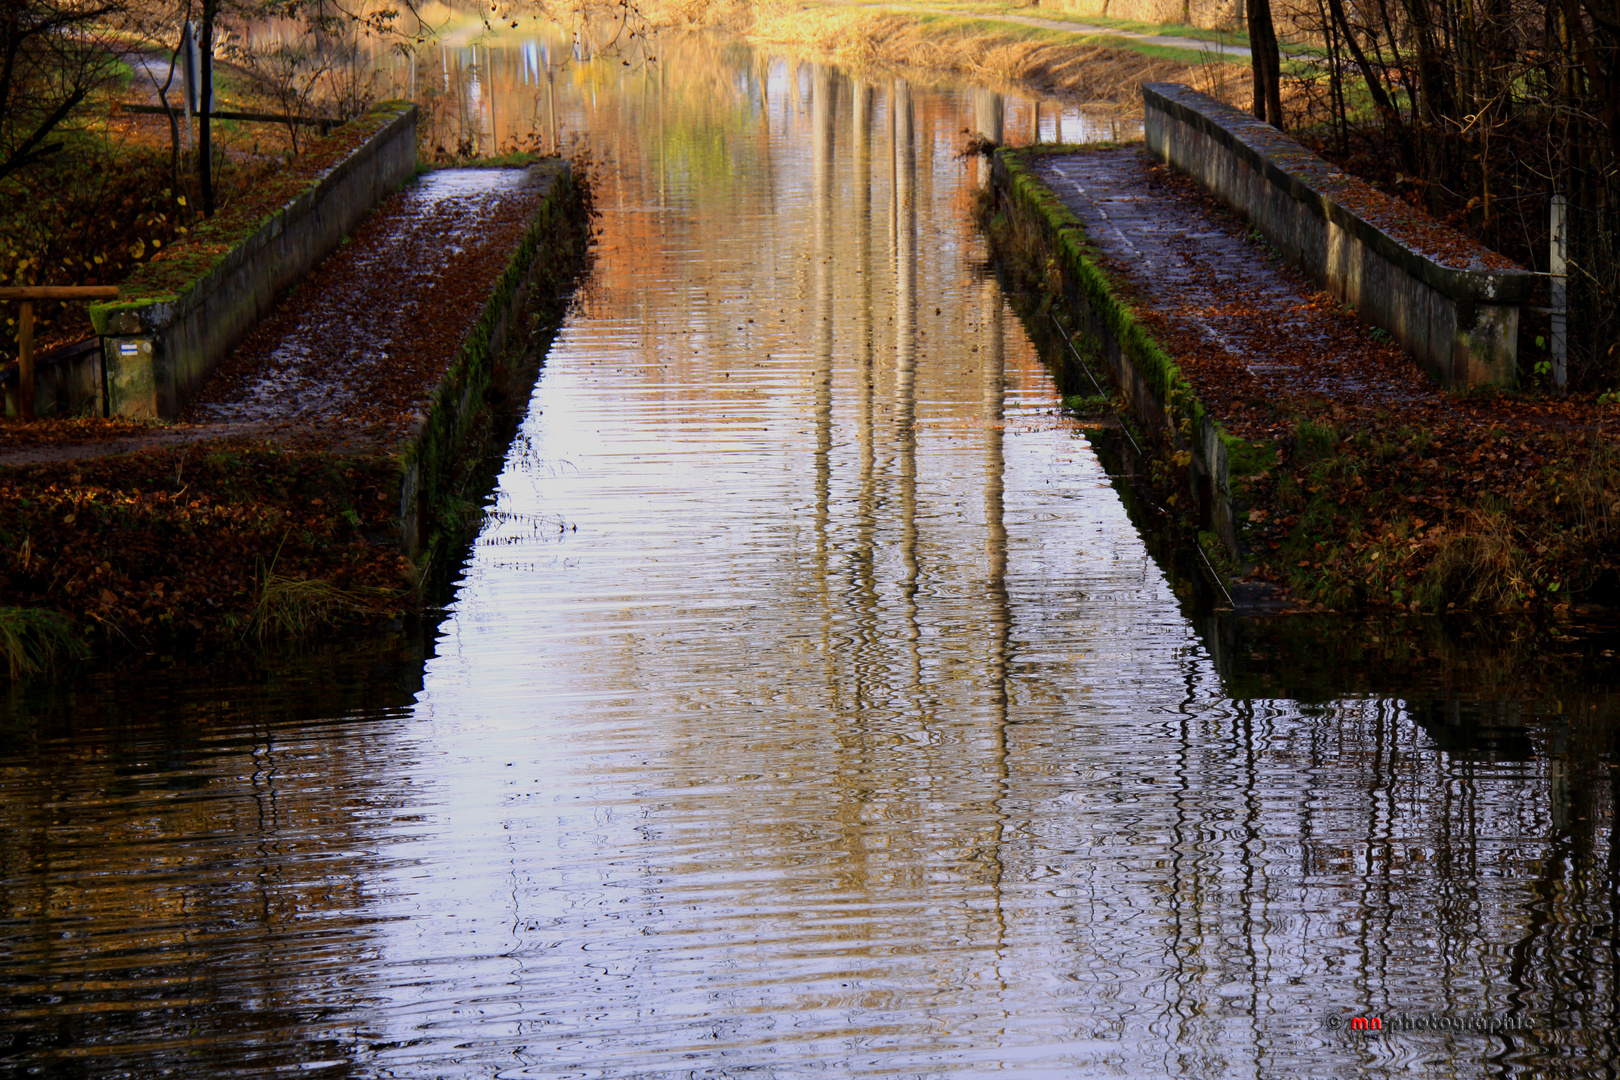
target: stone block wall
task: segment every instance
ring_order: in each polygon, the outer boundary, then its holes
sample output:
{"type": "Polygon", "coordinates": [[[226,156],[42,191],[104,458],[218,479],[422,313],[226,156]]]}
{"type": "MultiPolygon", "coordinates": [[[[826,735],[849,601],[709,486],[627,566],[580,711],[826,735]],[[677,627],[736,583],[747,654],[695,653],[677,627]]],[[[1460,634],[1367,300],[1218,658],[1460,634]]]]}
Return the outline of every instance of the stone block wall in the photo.
{"type": "Polygon", "coordinates": [[[1190,176],[1247,218],[1273,247],[1373,325],[1388,331],[1442,386],[1515,385],[1520,310],[1537,299],[1540,278],[1341,173],[1283,133],[1239,111],[1179,84],[1148,84],[1143,87],[1145,136],[1150,153],[1190,176]]]}
{"type": "Polygon", "coordinates": [[[415,105],[395,105],[392,118],[302,194],[270,216],[258,230],[230,250],[205,275],[175,297],[135,306],[126,303],[97,305],[90,312],[102,339],[108,411],[113,415],[175,418],[232,347],[271,309],[278,297],[319,263],[387,195],[415,173],[417,111],[415,105]]]}

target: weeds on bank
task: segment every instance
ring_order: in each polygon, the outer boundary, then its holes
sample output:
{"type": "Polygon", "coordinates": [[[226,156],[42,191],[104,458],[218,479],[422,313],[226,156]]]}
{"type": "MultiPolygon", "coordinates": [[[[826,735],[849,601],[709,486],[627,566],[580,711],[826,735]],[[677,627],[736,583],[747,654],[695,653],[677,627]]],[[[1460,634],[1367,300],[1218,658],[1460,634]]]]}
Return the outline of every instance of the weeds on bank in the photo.
{"type": "Polygon", "coordinates": [[[378,602],[393,599],[396,594],[381,589],[345,590],[321,579],[285,577],[271,572],[264,576],[258,603],[246,624],[246,630],[262,642],[270,637],[303,638],[324,627],[380,614],[378,602]]]}
{"type": "Polygon", "coordinates": [[[1452,430],[1442,441],[1432,429],[1367,425],[1353,433],[1304,418],[1297,423],[1290,460],[1269,477],[1269,489],[1249,491],[1249,543],[1267,565],[1263,572],[1282,580],[1305,599],[1328,608],[1379,604],[1419,611],[1500,611],[1562,606],[1577,597],[1614,601],[1620,581],[1620,557],[1614,544],[1620,529],[1620,449],[1596,434],[1543,433],[1510,437],[1499,428],[1452,430]]]}
{"type": "Polygon", "coordinates": [[[150,647],[171,641],[233,643],[249,629],[261,636],[284,635],[301,627],[393,617],[409,605],[409,563],[397,548],[397,463],[390,459],[291,452],[246,442],[229,442],[0,469],[0,594],[26,614],[12,616],[10,655],[47,658],[66,656],[52,626],[117,646],[150,647]]]}
{"type": "Polygon", "coordinates": [[[87,653],[86,646],[65,618],[53,612],[15,607],[0,607],[0,662],[4,663],[11,678],[15,679],[50,669],[65,661],[81,658],[87,653]]]}

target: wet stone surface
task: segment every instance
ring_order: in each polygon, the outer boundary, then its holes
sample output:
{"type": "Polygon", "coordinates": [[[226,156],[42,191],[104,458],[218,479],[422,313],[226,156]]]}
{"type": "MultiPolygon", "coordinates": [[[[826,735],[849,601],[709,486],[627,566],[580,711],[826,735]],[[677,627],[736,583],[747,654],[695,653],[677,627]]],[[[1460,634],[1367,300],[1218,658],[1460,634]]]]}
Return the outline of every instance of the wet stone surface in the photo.
{"type": "Polygon", "coordinates": [[[1375,340],[1367,326],[1247,234],[1243,222],[1179,174],[1154,162],[1138,147],[1039,158],[1041,176],[1076,214],[1109,268],[1122,278],[1146,310],[1138,314],[1175,355],[1205,401],[1234,433],[1254,437],[1278,433],[1280,411],[1271,405],[1309,398],[1373,408],[1391,408],[1438,399],[1439,393],[1394,344],[1375,340]]]}

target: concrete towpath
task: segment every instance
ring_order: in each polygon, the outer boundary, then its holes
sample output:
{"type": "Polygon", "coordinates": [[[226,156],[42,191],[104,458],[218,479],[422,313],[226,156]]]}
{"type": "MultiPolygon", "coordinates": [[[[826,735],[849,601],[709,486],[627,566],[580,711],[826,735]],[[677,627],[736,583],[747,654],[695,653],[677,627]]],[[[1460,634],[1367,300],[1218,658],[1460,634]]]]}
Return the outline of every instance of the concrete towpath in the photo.
{"type": "Polygon", "coordinates": [[[1229,431],[1247,438],[1277,438],[1290,430],[1289,402],[1305,400],[1336,402],[1368,410],[1419,411],[1439,406],[1444,396],[1399,347],[1316,287],[1251,234],[1246,224],[1188,179],[1151,159],[1139,146],[1040,157],[1037,172],[1080,220],[1109,270],[1125,282],[1139,306],[1138,317],[1169,348],[1202,398],[1229,431]]]}
{"type": "Polygon", "coordinates": [[[562,165],[554,161],[529,168],[474,168],[432,171],[391,197],[236,347],[187,409],[186,420],[209,427],[319,433],[339,441],[363,438],[387,442],[408,435],[479,313],[562,165]]]}

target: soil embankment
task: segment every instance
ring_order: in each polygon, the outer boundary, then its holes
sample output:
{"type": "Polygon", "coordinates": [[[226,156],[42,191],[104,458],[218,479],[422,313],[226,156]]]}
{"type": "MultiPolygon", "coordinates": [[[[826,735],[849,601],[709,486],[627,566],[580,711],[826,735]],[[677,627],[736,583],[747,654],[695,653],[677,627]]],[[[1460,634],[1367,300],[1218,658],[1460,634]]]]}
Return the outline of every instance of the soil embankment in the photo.
{"type": "Polygon", "coordinates": [[[122,646],[155,652],[301,634],[338,625],[396,620],[418,608],[427,576],[444,572],[477,511],[488,458],[525,400],[589,238],[589,193],[571,170],[554,160],[525,169],[432,172],[390,198],[228,356],[179,424],[145,425],[120,420],[7,422],[0,460],[0,627],[14,674],[49,661],[53,650],[122,646]]]}

